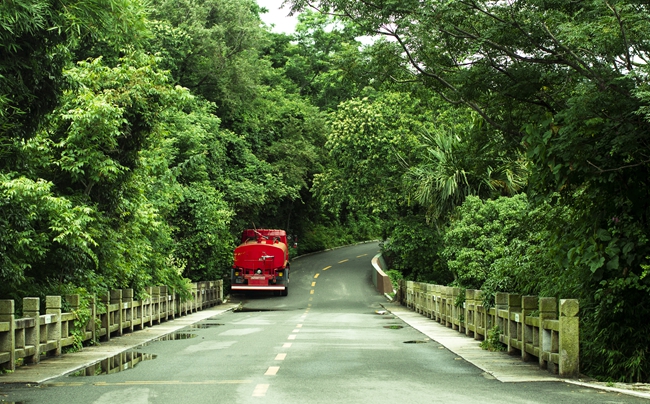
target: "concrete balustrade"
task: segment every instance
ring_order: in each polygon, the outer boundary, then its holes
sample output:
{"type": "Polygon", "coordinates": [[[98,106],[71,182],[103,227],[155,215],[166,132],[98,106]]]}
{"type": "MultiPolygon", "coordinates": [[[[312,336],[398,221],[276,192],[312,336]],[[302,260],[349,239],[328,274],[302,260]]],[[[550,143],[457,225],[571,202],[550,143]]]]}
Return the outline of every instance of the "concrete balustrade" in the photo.
{"type": "Polygon", "coordinates": [[[521,356],[522,361],[530,362],[537,361],[540,367],[563,377],[574,378],[579,376],[579,301],[574,299],[563,299],[558,302],[554,298],[531,296],[522,296],[518,294],[497,293],[495,297],[495,307],[487,308],[483,306],[483,292],[479,290],[465,290],[464,303],[457,307],[462,289],[409,281],[403,281],[401,285],[400,295],[402,304],[411,309],[438,322],[443,325],[478,340],[486,339],[491,329],[496,325],[500,331],[499,340],[506,346],[509,354],[521,356]]]}
{"type": "MultiPolygon", "coordinates": [[[[97,300],[90,298],[89,319],[85,329],[81,331],[83,343],[94,341],[106,341],[124,334],[145,328],[219,304],[223,301],[223,280],[218,281],[193,283],[191,290],[192,299],[182,302],[165,286],[147,288],[149,297],[140,301],[135,301],[132,289],[113,290],[97,300]],[[99,308],[95,301],[103,302],[99,308]]],[[[40,299],[29,297],[23,299],[23,318],[15,319],[15,302],[11,300],[0,300],[0,369],[15,370],[19,361],[37,365],[44,357],[61,355],[64,348],[75,345],[75,322],[78,317],[76,312],[80,307],[80,299],[78,295],[65,296],[65,301],[72,312],[62,312],[62,304],[63,300],[61,296],[47,296],[45,300],[45,313],[41,314],[40,299]]]]}

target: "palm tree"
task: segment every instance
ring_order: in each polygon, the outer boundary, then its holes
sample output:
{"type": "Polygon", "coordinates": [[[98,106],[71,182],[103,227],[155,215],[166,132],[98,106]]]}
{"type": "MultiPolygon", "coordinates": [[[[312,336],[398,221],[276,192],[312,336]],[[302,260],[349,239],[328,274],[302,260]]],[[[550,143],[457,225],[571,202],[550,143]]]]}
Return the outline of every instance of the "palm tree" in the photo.
{"type": "Polygon", "coordinates": [[[501,142],[499,133],[488,131],[479,118],[437,126],[434,133],[424,133],[421,140],[424,150],[423,163],[408,169],[406,176],[406,183],[412,198],[427,209],[429,219],[438,220],[451,213],[456,206],[460,206],[468,195],[474,195],[484,198],[499,196],[510,196],[522,191],[527,183],[528,170],[526,161],[520,153],[509,153],[500,146],[501,142]]]}

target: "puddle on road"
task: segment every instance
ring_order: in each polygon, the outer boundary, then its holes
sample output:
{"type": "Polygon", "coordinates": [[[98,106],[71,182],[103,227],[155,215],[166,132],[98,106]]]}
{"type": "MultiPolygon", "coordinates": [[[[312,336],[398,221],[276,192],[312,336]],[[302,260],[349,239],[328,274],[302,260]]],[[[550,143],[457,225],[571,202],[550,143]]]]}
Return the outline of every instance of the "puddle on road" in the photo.
{"type": "Polygon", "coordinates": [[[197,337],[197,334],[179,332],[175,332],[155,339],[150,342],[162,341],[181,340],[189,339],[197,337]]]}
{"type": "Polygon", "coordinates": [[[213,327],[221,326],[225,325],[221,323],[197,323],[186,327],[184,328],[195,329],[205,329],[213,327]]]}
{"type": "Polygon", "coordinates": [[[148,342],[145,342],[134,348],[136,349],[140,349],[149,345],[156,342],[163,341],[182,340],[194,338],[198,336],[198,334],[189,333],[185,332],[177,332],[169,334],[156,338],[148,342]]]}
{"type": "Polygon", "coordinates": [[[130,369],[143,361],[156,359],[156,355],[132,351],[126,351],[80,370],[69,375],[70,377],[93,376],[104,375],[111,374],[130,369]]]}
{"type": "Polygon", "coordinates": [[[249,308],[240,306],[232,311],[236,313],[241,312],[269,312],[280,311],[282,310],[274,309],[273,309],[253,308],[249,308]]]}
{"type": "Polygon", "coordinates": [[[427,343],[430,341],[428,340],[411,340],[409,341],[404,341],[405,344],[416,344],[427,343]]]}
{"type": "Polygon", "coordinates": [[[401,325],[386,325],[388,326],[384,326],[384,328],[391,329],[401,329],[405,327],[401,325]]]}

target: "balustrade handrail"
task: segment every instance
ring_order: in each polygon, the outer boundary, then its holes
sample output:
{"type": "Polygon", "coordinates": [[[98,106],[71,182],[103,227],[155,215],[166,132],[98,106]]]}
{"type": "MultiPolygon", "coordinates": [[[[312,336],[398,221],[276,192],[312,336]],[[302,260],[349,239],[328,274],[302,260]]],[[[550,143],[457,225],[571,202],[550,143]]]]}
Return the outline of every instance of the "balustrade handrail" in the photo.
{"type": "Polygon", "coordinates": [[[75,331],[75,321],[79,321],[80,296],[76,295],[65,296],[65,300],[73,312],[62,312],[62,296],[46,296],[45,314],[40,312],[40,298],[27,297],[23,299],[23,318],[15,319],[15,300],[0,300],[0,369],[13,370],[22,363],[38,364],[42,358],[61,355],[64,348],[96,341],[107,341],[115,337],[182,316],[219,304],[223,301],[223,280],[191,283],[191,298],[183,302],[166,286],[151,287],[147,289],[149,297],[143,300],[134,300],[133,289],[113,290],[98,300],[91,298],[89,319],[84,329],[75,331]],[[98,302],[106,308],[100,314],[97,309],[98,302]]]}
{"type": "Polygon", "coordinates": [[[522,296],[518,294],[497,293],[495,297],[495,307],[487,308],[483,306],[483,291],[466,289],[464,299],[460,298],[461,288],[407,281],[401,282],[400,289],[402,304],[446,326],[479,340],[486,340],[491,329],[497,326],[500,332],[499,341],[506,345],[509,354],[520,355],[523,361],[538,361],[540,368],[546,369],[563,377],[574,378],[579,376],[579,302],[575,299],[560,299],[559,304],[555,298],[531,296],[522,296]],[[456,302],[463,302],[462,307],[456,302]]]}

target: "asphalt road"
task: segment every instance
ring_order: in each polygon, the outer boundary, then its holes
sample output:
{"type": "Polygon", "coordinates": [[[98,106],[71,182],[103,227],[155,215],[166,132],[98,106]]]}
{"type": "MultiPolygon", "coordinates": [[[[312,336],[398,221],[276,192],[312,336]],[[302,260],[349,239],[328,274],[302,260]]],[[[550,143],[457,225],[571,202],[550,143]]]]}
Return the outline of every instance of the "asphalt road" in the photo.
{"type": "Polygon", "coordinates": [[[36,387],[12,387],[1,389],[4,402],[63,404],[92,403],[96,404],[259,403],[482,403],[649,403],[644,399],[591,389],[559,382],[501,383],[393,316],[376,314],[386,300],[372,287],[370,259],[379,251],[376,242],[329,251],[293,261],[289,296],[283,297],[261,294],[233,297],[241,300],[241,310],[220,314],[173,334],[169,338],[144,345],[129,353],[125,364],[116,363],[112,374],[99,374],[101,370],[90,369],[79,375],[61,377],[36,387]]]}

